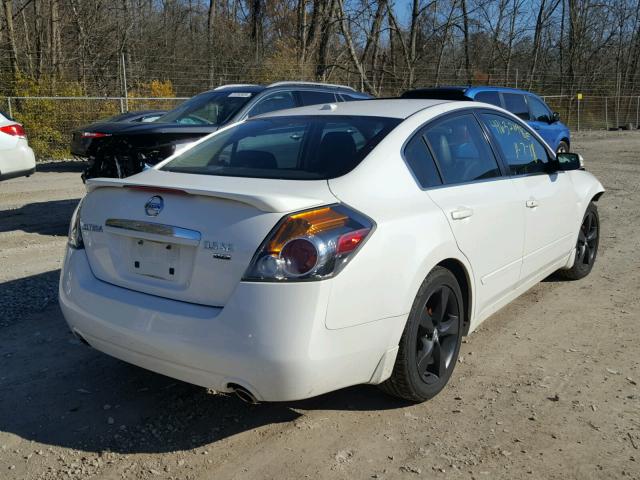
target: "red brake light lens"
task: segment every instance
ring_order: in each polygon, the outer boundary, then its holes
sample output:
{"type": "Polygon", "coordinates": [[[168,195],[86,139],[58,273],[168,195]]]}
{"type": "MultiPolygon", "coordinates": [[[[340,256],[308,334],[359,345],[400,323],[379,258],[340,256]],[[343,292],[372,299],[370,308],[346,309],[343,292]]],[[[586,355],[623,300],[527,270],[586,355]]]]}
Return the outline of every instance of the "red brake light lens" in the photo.
{"type": "Polygon", "coordinates": [[[362,243],[368,234],[370,230],[369,228],[364,228],[343,235],[339,237],[337,245],[337,253],[340,255],[352,252],[362,243]]]}
{"type": "Polygon", "coordinates": [[[0,127],[0,131],[4,133],[12,136],[16,136],[22,138],[26,138],[26,132],[23,126],[19,124],[13,124],[0,127]]]}
{"type": "Polygon", "coordinates": [[[81,135],[82,138],[97,138],[108,137],[112,135],[110,134],[98,132],[82,132],[81,135]]]}

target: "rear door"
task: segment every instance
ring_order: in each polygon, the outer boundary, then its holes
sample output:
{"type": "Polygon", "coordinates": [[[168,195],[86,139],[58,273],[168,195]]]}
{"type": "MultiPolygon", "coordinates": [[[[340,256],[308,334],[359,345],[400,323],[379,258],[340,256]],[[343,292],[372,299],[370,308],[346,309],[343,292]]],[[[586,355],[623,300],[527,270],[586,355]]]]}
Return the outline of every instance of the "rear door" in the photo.
{"type": "Polygon", "coordinates": [[[578,199],[567,171],[548,173],[551,154],[539,140],[524,126],[512,119],[497,112],[484,111],[480,116],[495,141],[496,146],[508,167],[519,196],[519,201],[524,208],[526,228],[521,279],[526,280],[568,255],[575,243],[575,218],[578,218],[578,199]]]}
{"type": "Polygon", "coordinates": [[[486,135],[474,114],[470,111],[449,115],[430,123],[407,144],[405,155],[417,179],[433,200],[444,212],[460,249],[471,263],[476,281],[476,309],[480,314],[511,290],[519,278],[524,237],[524,214],[517,190],[504,172],[489,144],[486,135]],[[435,179],[434,168],[431,164],[435,165],[439,178],[435,179]]]}

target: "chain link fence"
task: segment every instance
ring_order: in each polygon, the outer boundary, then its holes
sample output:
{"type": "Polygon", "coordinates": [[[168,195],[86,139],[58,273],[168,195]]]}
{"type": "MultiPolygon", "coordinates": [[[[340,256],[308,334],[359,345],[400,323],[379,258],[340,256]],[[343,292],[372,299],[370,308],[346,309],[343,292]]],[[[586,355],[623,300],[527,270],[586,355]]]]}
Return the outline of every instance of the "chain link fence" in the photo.
{"type": "MultiPolygon", "coordinates": [[[[0,110],[24,124],[28,134],[30,144],[35,151],[39,160],[70,158],[69,148],[72,131],[84,125],[104,119],[126,111],[149,110],[171,110],[188,97],[164,98],[108,97],[0,97],[0,110]]],[[[640,129],[640,96],[585,96],[580,100],[574,95],[542,96],[551,109],[560,113],[562,119],[573,131],[623,129],[640,129]]]]}
{"type": "Polygon", "coordinates": [[[560,113],[562,121],[568,125],[573,131],[589,130],[632,129],[640,128],[640,96],[585,96],[580,100],[575,96],[542,96],[551,109],[560,113]]]}

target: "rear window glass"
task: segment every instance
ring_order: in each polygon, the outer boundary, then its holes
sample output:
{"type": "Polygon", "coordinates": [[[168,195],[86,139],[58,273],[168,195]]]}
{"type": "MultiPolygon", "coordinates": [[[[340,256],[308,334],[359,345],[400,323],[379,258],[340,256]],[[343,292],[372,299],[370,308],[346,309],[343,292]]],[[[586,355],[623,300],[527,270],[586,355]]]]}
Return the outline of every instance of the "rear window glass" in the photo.
{"type": "Polygon", "coordinates": [[[503,97],[505,102],[505,109],[514,114],[523,120],[529,120],[529,112],[527,104],[523,95],[519,94],[507,93],[503,93],[503,97]]]}
{"type": "Polygon", "coordinates": [[[393,118],[326,115],[322,116],[288,116],[249,120],[216,134],[178,156],[162,167],[164,171],[226,176],[309,180],[334,178],[346,174],[358,165],[362,160],[401,120],[393,118]]]}
{"type": "Polygon", "coordinates": [[[252,97],[254,93],[248,92],[228,92],[226,91],[201,94],[191,98],[173,110],[172,110],[161,117],[157,120],[162,123],[176,123],[186,125],[221,125],[225,123],[247,103],[252,97]]]}

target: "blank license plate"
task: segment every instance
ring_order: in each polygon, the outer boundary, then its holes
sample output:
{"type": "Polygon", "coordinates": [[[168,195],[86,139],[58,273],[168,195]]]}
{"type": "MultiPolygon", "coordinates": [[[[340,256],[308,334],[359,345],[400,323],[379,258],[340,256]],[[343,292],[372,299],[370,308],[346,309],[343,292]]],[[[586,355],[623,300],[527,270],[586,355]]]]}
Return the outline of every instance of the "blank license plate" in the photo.
{"type": "Polygon", "coordinates": [[[132,256],[130,260],[130,270],[138,274],[168,280],[175,280],[179,277],[177,268],[179,263],[180,249],[178,245],[138,239],[133,241],[132,256]]]}

